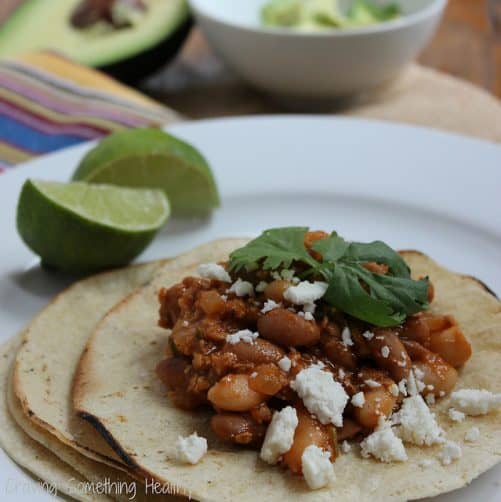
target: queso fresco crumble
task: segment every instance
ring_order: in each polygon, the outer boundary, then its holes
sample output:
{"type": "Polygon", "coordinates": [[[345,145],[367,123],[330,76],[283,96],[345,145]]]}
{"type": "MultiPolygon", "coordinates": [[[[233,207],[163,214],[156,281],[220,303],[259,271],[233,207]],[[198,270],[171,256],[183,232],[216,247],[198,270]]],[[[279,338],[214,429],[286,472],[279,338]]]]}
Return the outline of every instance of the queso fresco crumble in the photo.
{"type": "MultiPolygon", "coordinates": [[[[381,241],[365,244],[346,241],[336,234],[297,227],[270,230],[231,254],[228,263],[200,264],[197,274],[159,292],[161,326],[171,330],[168,352],[157,367],[157,374],[167,388],[170,401],[177,407],[194,412],[200,407],[212,407],[211,427],[215,435],[233,445],[256,449],[264,462],[279,465],[304,478],[311,490],[335,483],[335,459],[342,454],[356,454],[351,445],[359,442],[361,455],[382,462],[406,462],[406,445],[438,446],[438,460],[447,466],[461,457],[461,445],[448,439],[428,406],[445,397],[450,399],[449,421],[487,413],[501,407],[501,397],[484,390],[464,389],[454,391],[458,378],[458,371],[471,357],[471,347],[456,320],[446,312],[438,314],[428,310],[434,296],[433,284],[426,278],[415,280],[401,256],[381,241]]],[[[194,435],[178,440],[178,460],[187,464],[202,461],[207,445],[194,435]]],[[[476,441],[480,435],[478,428],[471,428],[464,441],[476,441]]]]}

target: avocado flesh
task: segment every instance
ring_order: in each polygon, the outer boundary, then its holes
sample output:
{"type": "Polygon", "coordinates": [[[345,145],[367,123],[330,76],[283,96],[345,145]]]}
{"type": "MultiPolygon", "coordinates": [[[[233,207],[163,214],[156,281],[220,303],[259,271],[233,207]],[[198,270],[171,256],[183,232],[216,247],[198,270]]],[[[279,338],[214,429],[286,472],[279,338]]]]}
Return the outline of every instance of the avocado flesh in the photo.
{"type": "MultiPolygon", "coordinates": [[[[186,36],[189,13],[186,0],[144,0],[147,8],[140,21],[134,26],[114,30],[107,22],[99,22],[89,28],[79,29],[72,26],[70,19],[76,7],[80,4],[81,0],[26,0],[0,29],[0,58],[13,56],[28,51],[40,49],[54,49],[80,63],[97,67],[112,67],[125,60],[154,49],[171,38],[179,38],[181,32],[186,36]]],[[[167,51],[165,57],[159,62],[164,63],[168,55],[167,51]]]]}

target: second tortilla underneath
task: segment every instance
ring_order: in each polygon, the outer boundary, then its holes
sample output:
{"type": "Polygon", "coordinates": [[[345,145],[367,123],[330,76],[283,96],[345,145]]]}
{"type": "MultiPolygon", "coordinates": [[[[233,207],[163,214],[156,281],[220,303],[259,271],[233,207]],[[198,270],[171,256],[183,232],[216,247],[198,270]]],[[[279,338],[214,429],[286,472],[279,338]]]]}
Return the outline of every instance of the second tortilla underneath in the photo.
{"type": "MultiPolygon", "coordinates": [[[[83,483],[87,480],[75,470],[37,442],[23,432],[9,412],[7,400],[7,393],[10,370],[13,361],[22,341],[22,335],[18,334],[0,347],[0,445],[13,460],[35,476],[48,483],[61,494],[71,494],[78,483],[83,483]]],[[[74,498],[83,502],[103,502],[110,499],[105,496],[73,493],[74,498]]]]}
{"type": "MultiPolygon", "coordinates": [[[[165,396],[165,390],[155,376],[154,369],[167,342],[168,335],[157,327],[157,291],[160,286],[167,287],[196,272],[193,267],[185,270],[171,270],[156,278],[152,283],[120,304],[105,317],[92,337],[80,365],[74,396],[76,409],[108,436],[124,459],[162,482],[169,482],[183,488],[196,499],[211,501],[289,500],[298,502],[332,500],[344,501],[405,500],[435,495],[461,487],[501,460],[501,436],[499,432],[499,413],[452,424],[446,415],[447,398],[432,407],[449,439],[462,443],[463,457],[447,467],[436,460],[440,447],[407,447],[409,461],[398,464],[385,464],[361,457],[357,447],[335,461],[336,482],[329,488],[312,492],[307,489],[306,483],[260,461],[256,452],[221,444],[210,431],[209,422],[210,414],[201,412],[188,413],[175,408],[165,396]],[[208,438],[209,451],[199,464],[187,467],[175,462],[176,437],[189,435],[194,431],[208,438]],[[463,443],[465,432],[474,425],[480,427],[481,437],[477,443],[463,443]],[[423,459],[432,459],[429,467],[422,464],[423,459]]],[[[461,373],[458,387],[485,388],[498,393],[501,389],[498,369],[501,365],[501,304],[474,280],[448,271],[420,253],[407,251],[404,256],[416,276],[429,275],[435,286],[436,294],[432,311],[453,314],[472,343],[473,356],[461,373]]],[[[224,260],[227,256],[221,249],[210,261],[224,260]]]]}

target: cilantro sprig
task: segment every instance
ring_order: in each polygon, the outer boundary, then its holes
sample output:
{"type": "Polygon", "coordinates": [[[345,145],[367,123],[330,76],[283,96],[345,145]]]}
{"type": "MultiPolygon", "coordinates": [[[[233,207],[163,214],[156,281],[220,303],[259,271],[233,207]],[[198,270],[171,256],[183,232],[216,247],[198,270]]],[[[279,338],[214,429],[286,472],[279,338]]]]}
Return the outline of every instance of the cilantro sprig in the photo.
{"type": "Polygon", "coordinates": [[[303,242],[308,227],[285,227],[267,230],[260,236],[230,255],[230,270],[237,272],[244,268],[250,269],[257,266],[265,270],[274,270],[280,268],[288,268],[293,264],[303,263],[302,272],[304,277],[316,276],[325,280],[329,285],[323,300],[334,307],[356,318],[381,327],[387,327],[399,325],[410,315],[426,309],[429,305],[427,296],[429,283],[428,279],[412,280],[408,266],[399,254],[381,240],[368,243],[348,242],[334,232],[327,238],[316,241],[312,247],[323,259],[317,260],[309,253],[303,242]],[[389,269],[386,274],[373,273],[364,266],[368,261],[386,265],[389,269]]]}

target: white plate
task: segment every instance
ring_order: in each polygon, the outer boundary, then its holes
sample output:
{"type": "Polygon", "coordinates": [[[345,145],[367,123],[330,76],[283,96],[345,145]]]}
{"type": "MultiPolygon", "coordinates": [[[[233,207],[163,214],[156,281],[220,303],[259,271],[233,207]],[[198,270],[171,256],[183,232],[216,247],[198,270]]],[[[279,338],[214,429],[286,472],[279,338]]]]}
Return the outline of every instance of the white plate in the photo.
{"type": "MultiPolygon", "coordinates": [[[[413,127],[349,119],[286,116],[203,121],[172,126],[171,131],[196,145],[207,157],[214,170],[222,195],[222,207],[207,220],[171,221],[140,259],[145,260],[176,254],[208,240],[225,236],[252,236],[265,228],[284,225],[306,225],[319,229],[335,229],[348,238],[358,240],[383,239],[395,247],[420,249],[454,270],[477,276],[501,295],[501,146],[472,139],[413,127]]],[[[89,144],[32,161],[0,177],[0,250],[0,342],[19,331],[68,281],[39,269],[36,257],[21,243],[15,228],[16,201],[22,184],[28,177],[67,181],[89,144]]],[[[501,500],[500,471],[499,466],[485,474],[464,490],[435,499],[439,501],[501,500]]],[[[7,495],[5,487],[30,480],[0,452],[0,500],[23,500],[22,490],[7,495]]],[[[43,500],[47,496],[24,494],[25,500],[43,500]]]]}

